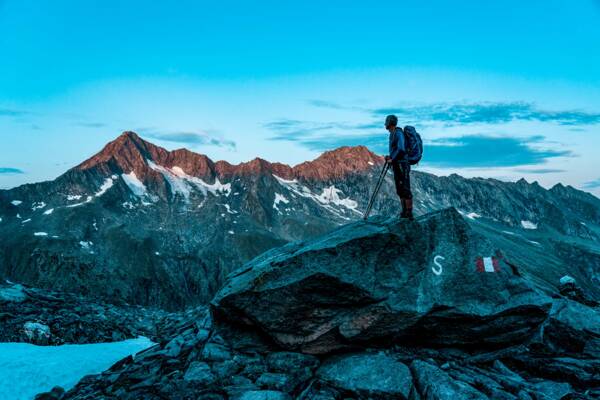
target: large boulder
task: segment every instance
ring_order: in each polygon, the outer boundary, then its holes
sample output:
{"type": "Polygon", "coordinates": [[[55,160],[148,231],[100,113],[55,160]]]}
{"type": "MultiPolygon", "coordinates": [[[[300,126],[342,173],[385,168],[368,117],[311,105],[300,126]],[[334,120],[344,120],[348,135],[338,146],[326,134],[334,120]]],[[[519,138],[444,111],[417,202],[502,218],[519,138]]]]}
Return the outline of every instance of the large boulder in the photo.
{"type": "Polygon", "coordinates": [[[505,258],[502,251],[483,236],[474,232],[455,209],[447,209],[418,218],[415,222],[376,218],[346,225],[326,236],[310,241],[292,243],[265,253],[231,274],[226,284],[210,304],[216,321],[252,326],[265,333],[284,348],[309,353],[327,353],[337,349],[365,344],[379,346],[395,342],[437,345],[495,347],[521,341],[529,337],[546,317],[552,300],[538,291],[520,273],[518,267],[505,258]]]}
{"type": "Polygon", "coordinates": [[[600,359],[600,316],[597,310],[574,301],[565,299],[555,301],[548,319],[543,327],[542,334],[542,339],[545,346],[552,352],[562,354],[582,356],[595,359],[600,359]]]}

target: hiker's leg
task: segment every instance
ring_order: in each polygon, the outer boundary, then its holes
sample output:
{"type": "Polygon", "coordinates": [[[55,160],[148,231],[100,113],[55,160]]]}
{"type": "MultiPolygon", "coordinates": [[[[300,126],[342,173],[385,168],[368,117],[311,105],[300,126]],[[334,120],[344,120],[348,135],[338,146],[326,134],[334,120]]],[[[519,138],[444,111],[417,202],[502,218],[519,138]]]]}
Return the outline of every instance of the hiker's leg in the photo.
{"type": "Polygon", "coordinates": [[[396,192],[399,197],[402,209],[400,216],[402,218],[404,218],[406,213],[406,208],[405,201],[403,196],[404,192],[403,185],[403,173],[399,164],[395,162],[392,163],[392,167],[394,175],[394,180],[396,192]]]}
{"type": "Polygon", "coordinates": [[[393,170],[395,187],[397,195],[401,198],[403,198],[402,194],[403,192],[403,182],[402,184],[403,178],[402,171],[399,164],[395,162],[391,164],[393,170]]]}
{"type": "Polygon", "coordinates": [[[402,166],[402,196],[404,200],[405,211],[405,216],[410,219],[413,219],[412,208],[413,210],[413,204],[411,187],[410,182],[410,166],[411,165],[407,164],[402,166]]]}

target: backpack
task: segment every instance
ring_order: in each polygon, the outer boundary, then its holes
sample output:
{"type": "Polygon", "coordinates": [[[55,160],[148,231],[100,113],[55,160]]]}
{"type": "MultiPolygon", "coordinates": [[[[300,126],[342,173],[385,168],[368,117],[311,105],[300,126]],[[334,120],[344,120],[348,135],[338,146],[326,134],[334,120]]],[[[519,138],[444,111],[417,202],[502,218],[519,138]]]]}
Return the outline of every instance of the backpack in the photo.
{"type": "Polygon", "coordinates": [[[412,165],[418,164],[422,157],[423,151],[423,145],[422,140],[420,135],[413,126],[405,126],[403,131],[405,139],[405,150],[409,164],[412,165]]]}

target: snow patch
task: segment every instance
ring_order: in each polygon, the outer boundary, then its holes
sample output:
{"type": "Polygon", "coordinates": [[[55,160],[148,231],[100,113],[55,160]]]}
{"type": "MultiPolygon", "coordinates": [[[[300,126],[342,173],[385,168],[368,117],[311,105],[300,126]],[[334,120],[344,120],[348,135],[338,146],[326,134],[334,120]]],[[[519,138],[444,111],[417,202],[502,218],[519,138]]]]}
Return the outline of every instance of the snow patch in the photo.
{"type": "Polygon", "coordinates": [[[284,195],[277,193],[275,193],[275,197],[274,204],[276,205],[282,202],[286,204],[290,203],[289,202],[289,201],[284,195]]]}
{"type": "Polygon", "coordinates": [[[182,194],[186,199],[189,198],[191,189],[190,183],[197,187],[205,196],[209,192],[216,196],[223,194],[228,197],[231,193],[231,183],[221,183],[217,177],[214,183],[205,183],[202,179],[186,174],[184,170],[176,166],[170,169],[156,164],[149,160],[147,160],[149,167],[160,172],[165,178],[174,192],[182,194]]]}
{"type": "Polygon", "coordinates": [[[537,224],[534,223],[530,221],[524,220],[522,222],[521,220],[521,225],[524,229],[533,230],[537,229],[537,224]]]}
{"type": "Polygon", "coordinates": [[[333,185],[327,188],[324,188],[322,194],[317,197],[318,200],[324,204],[333,204],[345,207],[356,212],[361,213],[356,210],[358,206],[357,202],[348,198],[341,199],[340,194],[344,194],[341,190],[336,188],[333,185]]]}
{"type": "Polygon", "coordinates": [[[275,197],[273,205],[273,209],[280,211],[278,207],[279,203],[289,204],[289,200],[283,195],[278,193],[275,193],[275,197]]]}
{"type": "Polygon", "coordinates": [[[35,231],[34,236],[43,237],[47,236],[49,235],[45,232],[36,232],[35,231]]]}
{"type": "Polygon", "coordinates": [[[372,166],[374,165],[374,163],[370,161],[367,162],[367,163],[372,166]]]}
{"type": "Polygon", "coordinates": [[[298,183],[297,179],[289,180],[285,179],[274,174],[273,173],[273,177],[281,184],[285,186],[292,185],[298,185],[298,183]]]}
{"type": "Polygon", "coordinates": [[[237,214],[237,211],[232,211],[229,204],[222,204],[226,209],[226,211],[230,214],[237,214]]]}
{"type": "Polygon", "coordinates": [[[131,202],[127,201],[128,202],[123,202],[122,205],[123,208],[131,210],[135,208],[135,207],[131,202]]]}
{"type": "Polygon", "coordinates": [[[67,200],[69,201],[80,200],[82,197],[82,195],[67,195],[67,200]]]}
{"type": "Polygon", "coordinates": [[[214,195],[223,194],[227,197],[231,194],[231,184],[229,183],[224,184],[220,182],[218,178],[215,178],[215,182],[213,184],[209,184],[205,182],[201,179],[193,177],[186,178],[195,183],[198,187],[203,188],[210,192],[214,195]]]}
{"type": "Polygon", "coordinates": [[[34,211],[38,209],[42,209],[42,208],[46,207],[46,203],[42,201],[43,202],[34,202],[32,205],[32,211],[34,211]]]}
{"type": "Polygon", "coordinates": [[[22,224],[23,224],[27,223],[31,221],[30,217],[29,219],[27,219],[23,221],[22,220],[22,224]]]}
{"type": "Polygon", "coordinates": [[[229,229],[228,234],[233,235],[234,235],[234,231],[230,230],[229,229]]]}
{"type": "Polygon", "coordinates": [[[477,218],[481,218],[481,215],[478,214],[474,212],[471,212],[465,215],[468,219],[475,220],[477,218]]]}
{"type": "Polygon", "coordinates": [[[149,167],[154,170],[160,172],[167,181],[170,187],[173,194],[180,194],[187,200],[190,194],[190,187],[188,183],[183,179],[171,170],[162,166],[158,165],[151,161],[147,160],[149,167]]]}
{"type": "Polygon", "coordinates": [[[67,390],[71,389],[83,376],[101,373],[118,361],[154,345],[149,339],[142,337],[121,342],[76,345],[46,346],[38,346],[26,343],[0,343],[0,399],[23,400],[32,400],[36,394],[49,391],[55,386],[60,386],[67,390]]]}
{"type": "Polygon", "coordinates": [[[132,171],[128,174],[122,174],[121,177],[133,194],[139,197],[144,197],[147,193],[147,189],[143,183],[138,179],[134,171],[132,171]]]}
{"type": "Polygon", "coordinates": [[[50,209],[49,209],[43,212],[45,213],[42,214],[47,215],[51,215],[53,213],[54,209],[54,208],[50,209]]]}
{"type": "Polygon", "coordinates": [[[86,200],[83,202],[78,203],[74,204],[67,205],[66,207],[71,208],[77,207],[83,205],[92,201],[93,197],[91,196],[87,196],[86,200]]]}
{"type": "Polygon", "coordinates": [[[18,200],[14,200],[10,202],[12,203],[11,204],[15,206],[20,206],[18,205],[22,204],[22,201],[18,200]]]}
{"type": "Polygon", "coordinates": [[[90,248],[93,244],[93,242],[89,241],[80,241],[79,243],[82,249],[89,250],[90,248]]]}
{"type": "Polygon", "coordinates": [[[105,180],[99,189],[99,190],[95,195],[95,197],[99,197],[106,193],[106,191],[112,187],[114,183],[115,175],[114,175],[110,177],[105,179],[105,180]]]}
{"type": "Polygon", "coordinates": [[[292,192],[291,194],[294,198],[294,193],[302,197],[314,199],[313,200],[317,203],[332,212],[343,218],[348,219],[347,217],[340,215],[339,210],[335,209],[332,205],[341,206],[357,213],[362,214],[357,209],[359,203],[349,198],[343,198],[339,195],[344,193],[333,185],[323,189],[322,193],[319,195],[314,194],[309,188],[300,184],[296,179],[290,180],[285,179],[273,174],[274,178],[283,186],[292,192]]]}

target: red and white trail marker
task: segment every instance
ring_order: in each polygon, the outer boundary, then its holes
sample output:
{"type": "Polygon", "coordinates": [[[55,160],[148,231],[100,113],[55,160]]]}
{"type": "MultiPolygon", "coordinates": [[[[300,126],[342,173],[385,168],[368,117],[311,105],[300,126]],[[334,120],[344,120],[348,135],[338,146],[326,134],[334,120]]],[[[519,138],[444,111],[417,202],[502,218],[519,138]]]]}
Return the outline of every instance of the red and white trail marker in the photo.
{"type": "Polygon", "coordinates": [[[499,272],[500,268],[499,259],[496,257],[476,257],[476,270],[479,272],[499,272]]]}

